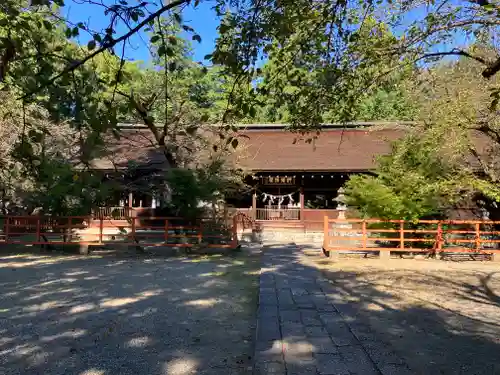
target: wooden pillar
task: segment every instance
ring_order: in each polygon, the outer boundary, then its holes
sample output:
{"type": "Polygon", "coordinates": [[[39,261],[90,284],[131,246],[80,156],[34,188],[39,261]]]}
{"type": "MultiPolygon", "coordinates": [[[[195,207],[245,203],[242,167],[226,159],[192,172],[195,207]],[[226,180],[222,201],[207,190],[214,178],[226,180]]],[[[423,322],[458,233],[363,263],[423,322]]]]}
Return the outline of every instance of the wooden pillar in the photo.
{"type": "Polygon", "coordinates": [[[299,199],[300,203],[300,220],[304,221],[304,188],[302,187],[300,187],[299,199]]]}
{"type": "Polygon", "coordinates": [[[257,219],[257,213],[256,209],[257,201],[257,195],[255,189],[254,192],[252,196],[252,215],[254,220],[257,219]]]}

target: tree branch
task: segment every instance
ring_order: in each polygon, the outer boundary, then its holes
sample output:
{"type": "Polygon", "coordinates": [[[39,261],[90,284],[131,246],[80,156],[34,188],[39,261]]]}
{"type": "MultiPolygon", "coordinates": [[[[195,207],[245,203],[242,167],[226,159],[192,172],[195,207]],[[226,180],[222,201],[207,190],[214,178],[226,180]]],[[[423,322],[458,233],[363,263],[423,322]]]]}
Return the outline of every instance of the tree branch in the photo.
{"type": "Polygon", "coordinates": [[[100,48],[83,58],[66,67],[63,71],[57,74],[33,91],[22,96],[18,99],[24,99],[38,92],[43,88],[53,84],[58,79],[68,73],[73,71],[98,55],[111,48],[112,48],[119,43],[126,40],[139,31],[151,21],[158,17],[163,13],[173,8],[185,3],[189,3],[192,0],[176,0],[164,6],[144,19],[135,27],[131,29],[120,37],[103,44],[100,48]]]}
{"type": "Polygon", "coordinates": [[[158,146],[162,148],[165,157],[171,167],[175,167],[177,164],[174,155],[167,149],[167,145],[165,143],[165,139],[156,126],[152,117],[148,113],[144,106],[135,99],[133,95],[127,94],[117,89],[117,93],[129,99],[134,108],[142,119],[144,123],[148,128],[151,132],[156,141],[158,146]]]}
{"type": "Polygon", "coordinates": [[[491,64],[488,65],[486,69],[482,72],[482,75],[483,77],[488,79],[492,77],[498,72],[500,71],[500,56],[499,58],[491,64]]]}
{"type": "Polygon", "coordinates": [[[451,51],[446,51],[433,53],[429,53],[422,56],[415,60],[415,62],[420,60],[434,57],[451,56],[451,55],[468,57],[488,66],[489,65],[487,61],[480,57],[472,55],[471,54],[467,52],[462,50],[455,49],[451,51]]]}

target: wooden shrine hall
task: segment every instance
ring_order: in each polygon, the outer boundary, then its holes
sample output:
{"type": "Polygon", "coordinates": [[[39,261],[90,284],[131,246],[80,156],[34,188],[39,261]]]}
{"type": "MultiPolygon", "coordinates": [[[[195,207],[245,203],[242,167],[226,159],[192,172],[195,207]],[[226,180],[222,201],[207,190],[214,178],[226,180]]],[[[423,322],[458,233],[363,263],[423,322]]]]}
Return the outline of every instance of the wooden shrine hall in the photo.
{"type": "MultiPolygon", "coordinates": [[[[404,135],[404,127],[397,123],[354,123],[349,125],[325,124],[320,133],[302,135],[285,130],[285,124],[262,124],[240,125],[237,133],[240,143],[233,157],[236,166],[248,172],[247,183],[252,189],[248,192],[242,192],[225,197],[228,207],[243,212],[258,221],[277,222],[302,222],[322,220],[325,215],[336,218],[337,193],[352,174],[369,173],[376,167],[376,157],[390,153],[391,142],[404,135]]],[[[124,175],[124,187],[132,179],[141,183],[133,192],[124,190],[121,195],[113,198],[103,210],[120,210],[120,216],[127,216],[132,212],[148,211],[154,214],[155,207],[160,207],[166,197],[144,194],[140,186],[148,186],[149,191],[164,184],[164,171],[169,168],[151,141],[149,129],[139,126],[123,126],[121,138],[109,147],[111,151],[108,156],[97,161],[94,168],[110,174],[127,170],[129,165],[134,165],[134,176],[124,175]]]]}
{"type": "Polygon", "coordinates": [[[312,139],[312,135],[302,135],[286,131],[283,125],[270,124],[248,125],[240,131],[242,146],[237,163],[245,170],[249,170],[252,175],[247,181],[253,188],[251,193],[236,197],[227,197],[227,204],[246,212],[257,221],[300,221],[305,222],[322,220],[324,216],[336,217],[337,198],[338,190],[342,187],[352,174],[369,173],[376,167],[376,157],[388,154],[391,149],[391,142],[401,137],[404,131],[397,123],[386,124],[358,123],[346,126],[336,125],[325,125],[320,133],[312,139]]]}

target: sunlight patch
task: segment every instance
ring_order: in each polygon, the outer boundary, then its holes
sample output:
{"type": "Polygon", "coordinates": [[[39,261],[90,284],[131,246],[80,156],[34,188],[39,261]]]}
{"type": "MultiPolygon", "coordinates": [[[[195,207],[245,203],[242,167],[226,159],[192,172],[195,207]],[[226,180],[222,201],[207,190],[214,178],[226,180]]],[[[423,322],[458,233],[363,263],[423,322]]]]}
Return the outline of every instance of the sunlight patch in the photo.
{"type": "Polygon", "coordinates": [[[279,268],[277,267],[262,267],[261,269],[261,273],[263,274],[267,272],[274,272],[279,271],[279,268]]]}
{"type": "Polygon", "coordinates": [[[68,331],[55,335],[41,337],[40,341],[44,342],[48,342],[63,338],[77,338],[82,336],[86,334],[86,330],[80,329],[74,329],[76,330],[68,331]]]}
{"type": "Polygon", "coordinates": [[[197,365],[197,361],[189,358],[177,358],[165,364],[164,368],[164,372],[168,375],[185,375],[192,374],[196,373],[197,365]]]}
{"type": "Polygon", "coordinates": [[[90,272],[81,270],[79,271],[67,272],[63,275],[68,276],[77,276],[85,274],[87,274],[90,272]]]}
{"type": "Polygon", "coordinates": [[[227,275],[229,273],[220,271],[218,272],[211,272],[200,274],[201,277],[219,277],[227,275]]]}
{"type": "Polygon", "coordinates": [[[84,304],[78,305],[71,307],[71,308],[69,312],[71,314],[73,314],[85,312],[95,309],[97,306],[96,304],[92,303],[88,303],[84,304]]]}
{"type": "Polygon", "coordinates": [[[261,271],[260,273],[260,270],[255,270],[257,271],[246,271],[242,274],[247,275],[256,276],[260,275],[261,271]]]}
{"type": "Polygon", "coordinates": [[[128,341],[125,345],[125,347],[130,348],[142,348],[150,344],[151,343],[151,339],[147,336],[143,336],[143,337],[132,338],[132,339],[128,341]]]}
{"type": "Polygon", "coordinates": [[[137,296],[133,297],[107,299],[101,302],[100,305],[102,307],[117,307],[141,301],[150,297],[160,295],[163,290],[151,290],[149,291],[145,291],[138,294],[137,296]]]}
{"type": "Polygon", "coordinates": [[[213,306],[218,303],[220,303],[220,300],[213,298],[210,298],[206,299],[200,299],[186,302],[185,305],[191,306],[202,307],[208,307],[213,306]]]}
{"type": "MultiPolygon", "coordinates": [[[[31,267],[39,265],[50,264],[54,264],[62,262],[71,260],[71,258],[62,257],[46,258],[37,257],[33,260],[25,262],[8,261],[0,264],[0,268],[22,268],[31,267]]],[[[1,258],[4,259],[6,258],[1,258]]]]}
{"type": "Polygon", "coordinates": [[[54,300],[55,301],[51,301],[45,302],[41,304],[37,304],[26,307],[23,308],[22,311],[35,312],[61,307],[64,305],[62,301],[54,300]]]}
{"type": "Polygon", "coordinates": [[[91,368],[91,369],[86,370],[80,373],[79,375],[105,375],[105,372],[106,371],[95,368],[91,368]]]}

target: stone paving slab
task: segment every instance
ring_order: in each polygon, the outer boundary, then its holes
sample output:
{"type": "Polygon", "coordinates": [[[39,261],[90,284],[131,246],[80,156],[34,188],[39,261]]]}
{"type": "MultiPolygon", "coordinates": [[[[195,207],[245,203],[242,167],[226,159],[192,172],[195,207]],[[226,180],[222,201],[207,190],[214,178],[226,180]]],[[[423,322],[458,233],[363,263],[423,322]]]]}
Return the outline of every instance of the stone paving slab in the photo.
{"type": "Polygon", "coordinates": [[[369,375],[413,374],[408,367],[389,346],[378,340],[368,325],[358,319],[355,307],[349,304],[347,297],[336,291],[334,286],[321,276],[318,270],[300,264],[300,250],[296,245],[292,244],[263,249],[262,260],[263,268],[261,268],[259,301],[254,371],[254,375],[274,374],[285,375],[369,375]]]}

